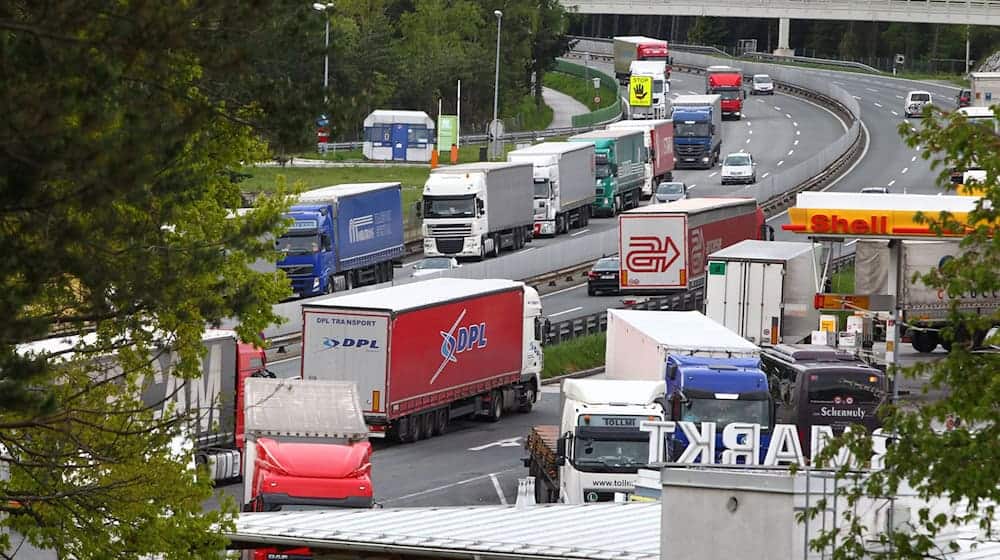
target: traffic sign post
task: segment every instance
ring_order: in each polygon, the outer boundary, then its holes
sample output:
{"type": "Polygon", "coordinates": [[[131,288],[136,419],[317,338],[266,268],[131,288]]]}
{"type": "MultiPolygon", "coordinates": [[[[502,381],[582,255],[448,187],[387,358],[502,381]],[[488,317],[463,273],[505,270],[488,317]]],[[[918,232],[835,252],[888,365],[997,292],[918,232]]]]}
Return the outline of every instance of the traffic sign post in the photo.
{"type": "Polygon", "coordinates": [[[502,121],[498,119],[491,121],[491,122],[488,128],[489,144],[489,152],[491,160],[497,160],[503,155],[502,152],[504,129],[502,121]]]}

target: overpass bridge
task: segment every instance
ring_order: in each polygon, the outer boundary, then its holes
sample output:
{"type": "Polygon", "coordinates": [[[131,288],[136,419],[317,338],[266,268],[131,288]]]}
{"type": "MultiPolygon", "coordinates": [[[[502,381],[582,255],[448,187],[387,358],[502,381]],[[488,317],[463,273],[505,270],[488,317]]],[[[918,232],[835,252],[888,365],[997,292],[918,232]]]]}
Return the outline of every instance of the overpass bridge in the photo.
{"type": "Polygon", "coordinates": [[[716,0],[712,1],[696,0],[562,0],[563,5],[583,14],[664,15],[765,18],[779,18],[778,48],[775,54],[788,55],[793,54],[789,46],[790,19],[857,21],[872,21],[1000,26],[1000,0],[716,0]]]}

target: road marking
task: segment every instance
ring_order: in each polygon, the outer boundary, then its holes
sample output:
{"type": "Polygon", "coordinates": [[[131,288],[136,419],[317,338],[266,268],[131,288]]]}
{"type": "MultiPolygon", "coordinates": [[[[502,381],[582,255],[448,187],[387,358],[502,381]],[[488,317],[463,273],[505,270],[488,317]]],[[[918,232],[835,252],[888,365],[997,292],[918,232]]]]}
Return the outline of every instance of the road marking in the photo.
{"type": "Polygon", "coordinates": [[[896,98],[900,99],[904,99],[904,97],[899,95],[895,95],[896,98]]]}
{"type": "Polygon", "coordinates": [[[784,161],[785,160],[782,160],[777,163],[777,166],[779,166],[783,165],[784,161]]]}
{"type": "Polygon", "coordinates": [[[796,135],[800,135],[801,133],[801,131],[797,130],[796,131],[796,135]]]}
{"type": "Polygon", "coordinates": [[[526,248],[512,254],[522,254],[531,251],[535,250],[534,246],[530,248],[526,248]]]}
{"type": "Polygon", "coordinates": [[[523,471],[524,467],[521,465],[493,473],[478,476],[452,483],[397,497],[380,500],[382,503],[386,503],[404,500],[415,497],[445,490],[470,483],[488,478],[493,475],[502,474],[517,471],[523,471]]]}
{"type": "Polygon", "coordinates": [[[749,144],[751,140],[752,139],[748,138],[747,139],[745,143],[749,144]]]}
{"type": "Polygon", "coordinates": [[[747,132],[751,135],[753,134],[753,130],[752,129],[747,132]]]}
{"type": "Polygon", "coordinates": [[[790,119],[792,118],[790,114],[787,113],[785,114],[786,118],[790,119]]]}
{"type": "Polygon", "coordinates": [[[880,103],[876,102],[873,102],[874,106],[881,108],[883,107],[880,103]]]}
{"type": "MultiPolygon", "coordinates": [[[[844,131],[848,133],[849,128],[846,122],[838,115],[828,108],[811,101],[807,100],[803,98],[798,101],[807,103],[817,108],[825,111],[831,115],[838,120],[842,126],[844,131]]],[[[799,134],[798,129],[795,134],[799,134]]]]}
{"type": "Polygon", "coordinates": [[[798,145],[799,141],[800,140],[795,140],[793,143],[793,145],[798,145]]]}
{"type": "Polygon", "coordinates": [[[842,82],[836,81],[833,81],[834,84],[841,85],[846,85],[842,82]]]}
{"type": "Polygon", "coordinates": [[[697,187],[697,185],[695,184],[693,184],[688,187],[689,190],[697,187]]]}
{"type": "Polygon", "coordinates": [[[746,124],[748,127],[751,126],[751,122],[749,121],[747,121],[746,124]]]}
{"type": "Polygon", "coordinates": [[[879,91],[879,90],[871,88],[864,88],[867,90],[871,92],[878,93],[879,91]]]}
{"type": "Polygon", "coordinates": [[[587,284],[583,283],[585,284],[580,284],[566,288],[553,292],[539,296],[542,298],[544,298],[564,293],[573,290],[581,288],[587,284]]]}
{"type": "Polygon", "coordinates": [[[470,451],[480,451],[492,447],[518,447],[522,444],[520,443],[521,435],[516,437],[502,439],[479,446],[467,449],[470,451]]]}
{"type": "Polygon", "coordinates": [[[892,110],[891,112],[894,116],[898,116],[898,113],[896,111],[892,110]]]}
{"type": "Polygon", "coordinates": [[[712,172],[709,176],[710,178],[715,176],[719,172],[712,172]]]}
{"type": "Polygon", "coordinates": [[[489,475],[502,505],[507,506],[508,503],[503,493],[502,489],[498,480],[495,474],[491,474],[489,475]]]}
{"type": "Polygon", "coordinates": [[[917,129],[915,127],[911,127],[911,131],[915,133],[916,131],[917,133],[917,129]]]}
{"type": "Polygon", "coordinates": [[[762,99],[761,99],[756,100],[760,103],[764,103],[766,102],[762,99]]]}
{"type": "Polygon", "coordinates": [[[894,180],[892,180],[887,183],[887,186],[891,186],[890,187],[894,185],[896,181],[894,180]]]}
{"type": "Polygon", "coordinates": [[[792,123],[794,127],[798,127],[798,123],[794,121],[792,122],[794,123],[792,123]]]}
{"type": "Polygon", "coordinates": [[[689,90],[688,93],[692,95],[698,95],[698,93],[694,91],[689,90]]]}
{"type": "Polygon", "coordinates": [[[570,234],[571,237],[575,237],[576,236],[581,235],[590,231],[589,228],[587,228],[574,233],[570,234]]]}
{"type": "Polygon", "coordinates": [[[907,167],[905,168],[903,168],[901,172],[903,174],[907,173],[909,168],[907,167]]]}
{"type": "Polygon", "coordinates": [[[583,308],[578,306],[571,309],[555,313],[548,314],[547,317],[554,317],[572,312],[581,310],[583,308]]]}
{"type": "Polygon", "coordinates": [[[917,156],[913,156],[911,159],[911,162],[915,162],[917,158],[917,156]]]}
{"type": "Polygon", "coordinates": [[[789,156],[793,154],[794,152],[794,150],[788,150],[790,151],[786,154],[789,156]]]}
{"type": "Polygon", "coordinates": [[[858,96],[852,96],[853,98],[857,100],[861,100],[862,98],[858,96]]]}
{"type": "Polygon", "coordinates": [[[762,178],[765,178],[769,176],[769,172],[765,172],[762,176],[762,178]]]}
{"type": "Polygon", "coordinates": [[[269,365],[276,365],[293,361],[299,360],[302,356],[296,356],[292,357],[279,360],[270,360],[266,363],[269,365]]]}
{"type": "Polygon", "coordinates": [[[774,109],[778,111],[781,111],[781,108],[778,106],[774,106],[774,109]]]}

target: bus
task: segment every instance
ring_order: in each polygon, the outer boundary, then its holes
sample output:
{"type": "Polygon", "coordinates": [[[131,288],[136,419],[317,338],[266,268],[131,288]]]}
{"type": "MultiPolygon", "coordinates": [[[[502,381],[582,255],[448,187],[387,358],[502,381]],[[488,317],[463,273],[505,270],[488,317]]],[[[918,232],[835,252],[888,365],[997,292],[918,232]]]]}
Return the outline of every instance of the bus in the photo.
{"type": "Polygon", "coordinates": [[[878,407],[886,401],[888,391],[884,373],[853,356],[823,345],[797,344],[781,344],[763,349],[761,356],[762,368],[769,379],[769,385],[777,407],[776,422],[796,425],[804,456],[811,456],[812,425],[831,426],[835,435],[840,435],[848,425],[862,425],[869,433],[882,425],[876,414],[878,407]]]}

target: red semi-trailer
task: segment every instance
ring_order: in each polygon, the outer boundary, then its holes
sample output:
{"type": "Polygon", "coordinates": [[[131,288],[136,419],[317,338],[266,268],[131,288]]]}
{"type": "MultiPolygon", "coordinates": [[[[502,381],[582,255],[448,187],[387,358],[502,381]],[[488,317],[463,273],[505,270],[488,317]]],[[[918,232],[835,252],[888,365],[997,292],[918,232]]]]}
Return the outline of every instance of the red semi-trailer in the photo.
{"type": "Polygon", "coordinates": [[[720,94],[723,119],[728,117],[740,120],[743,113],[743,102],[746,95],[743,89],[743,79],[742,72],[738,69],[726,66],[710,66],[706,71],[706,94],[720,94]]]}
{"type": "Polygon", "coordinates": [[[671,59],[667,42],[660,40],[643,36],[621,36],[613,38],[613,47],[615,74],[620,83],[627,84],[631,72],[630,68],[633,61],[663,61],[665,78],[669,81],[671,73],[671,59]]]}
{"type": "Polygon", "coordinates": [[[620,289],[624,293],[654,294],[686,290],[704,285],[707,255],[746,239],[758,239],[765,223],[763,213],[753,198],[693,198],[668,203],[650,205],[619,214],[620,289]]]}
{"type": "Polygon", "coordinates": [[[529,411],[538,398],[542,357],[541,344],[535,339],[536,321],[541,313],[541,302],[536,290],[517,281],[440,278],[388,288],[313,301],[303,305],[302,378],[309,379],[349,381],[357,384],[370,436],[383,438],[387,433],[398,441],[410,442],[442,433],[450,419],[470,415],[484,416],[493,421],[499,420],[505,410],[529,411]]]}

